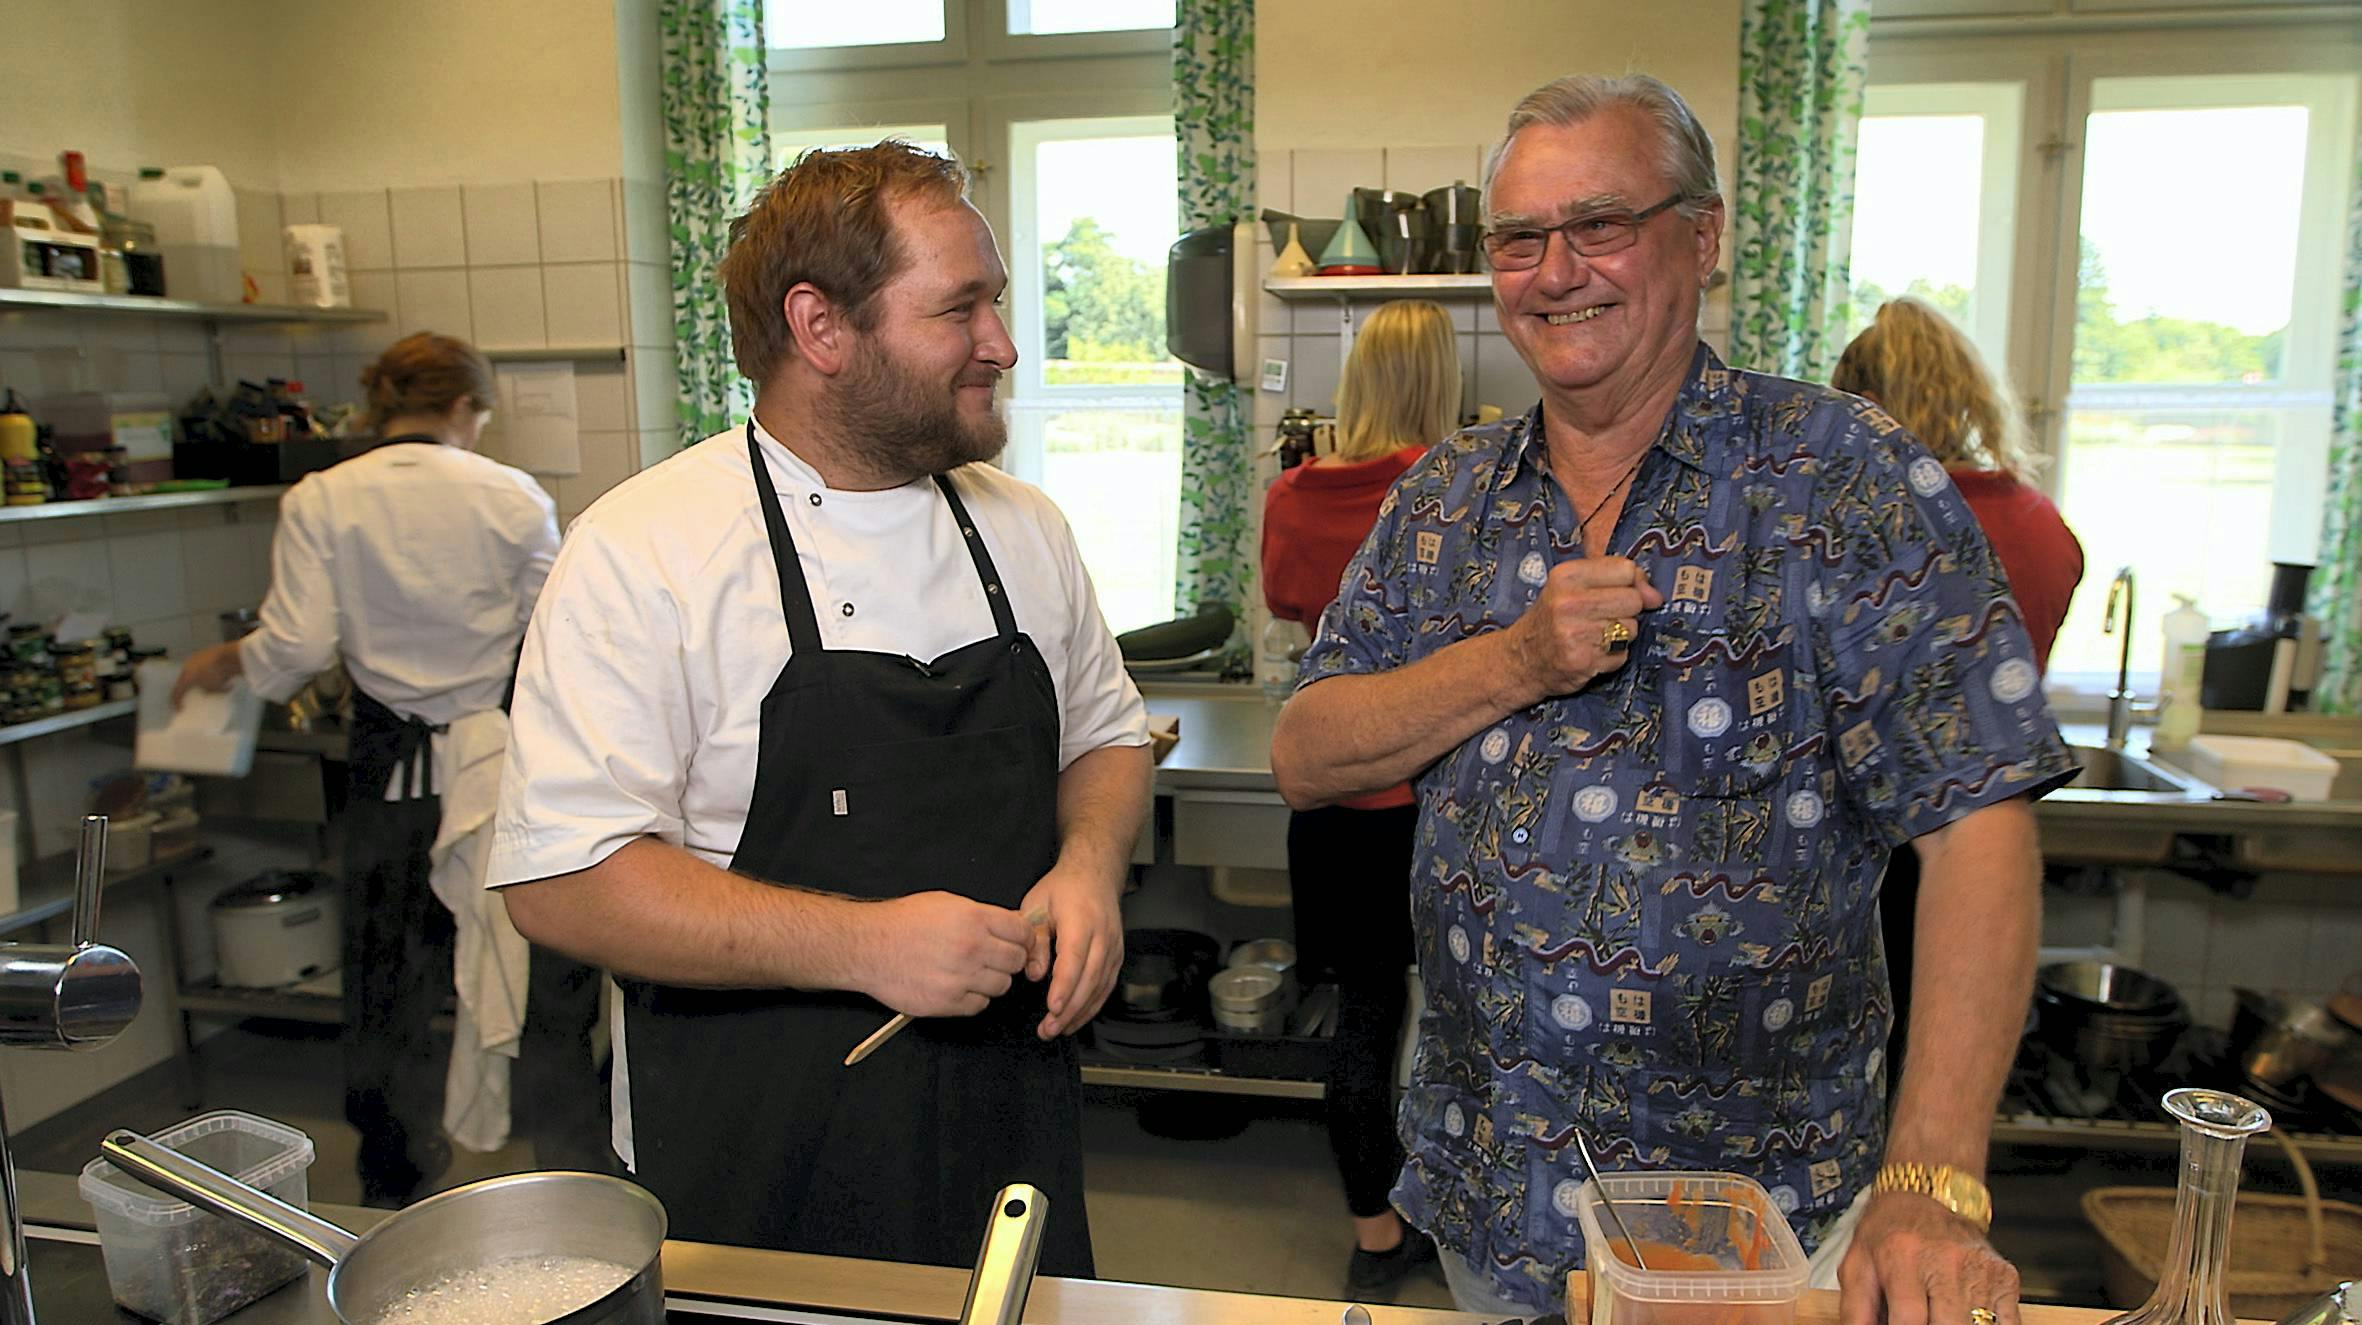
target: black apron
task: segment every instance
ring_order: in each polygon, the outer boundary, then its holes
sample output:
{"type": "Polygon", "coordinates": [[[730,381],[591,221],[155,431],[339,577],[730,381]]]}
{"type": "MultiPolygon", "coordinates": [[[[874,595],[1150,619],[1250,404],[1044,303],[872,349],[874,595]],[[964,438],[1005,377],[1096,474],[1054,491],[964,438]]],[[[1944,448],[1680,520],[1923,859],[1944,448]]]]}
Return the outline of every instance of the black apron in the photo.
{"type": "MultiPolygon", "coordinates": [[[[1037,1039],[1047,988],[1019,976],[1010,991],[974,1018],[921,1019],[854,1068],[841,1060],[893,1014],[870,997],[840,992],[699,989],[624,982],[636,1179],[664,1201],[674,1238],[956,1267],[974,1264],[994,1194],[1007,1182],[1031,1182],[1050,1198],[1040,1271],[1073,1278],[1093,1275],[1081,1168],[1079,1060],[1072,1038],[1037,1039]]],[[[792,654],[762,702],[757,776],[733,871],[757,879],[879,900],[939,889],[1013,909],[1055,862],[1059,713],[1051,675],[1033,642],[1018,631],[1005,588],[951,482],[935,479],[964,536],[996,633],[927,662],[889,653],[825,649],[792,538],[750,422],[747,445],[781,589],[792,654]]]]}

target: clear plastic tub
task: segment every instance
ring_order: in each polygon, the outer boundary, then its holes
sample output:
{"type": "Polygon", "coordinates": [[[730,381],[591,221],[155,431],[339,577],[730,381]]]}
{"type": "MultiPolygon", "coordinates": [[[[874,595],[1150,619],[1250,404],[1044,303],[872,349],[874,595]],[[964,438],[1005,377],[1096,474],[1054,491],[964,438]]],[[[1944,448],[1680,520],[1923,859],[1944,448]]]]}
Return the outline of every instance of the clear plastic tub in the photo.
{"type": "Polygon", "coordinates": [[[1807,1257],[1763,1187],[1749,1178],[1730,1173],[1689,1171],[1606,1174],[1579,1189],[1578,1208],[1590,1274],[1590,1325],[1791,1325],[1808,1276],[1807,1257]],[[1637,1268],[1601,1204],[1611,1199],[1650,1269],[1637,1268]]]}
{"type": "MultiPolygon", "coordinates": [[[[145,1186],[104,1160],[94,1160],[81,1171],[79,1193],[93,1206],[110,1288],[119,1306],[168,1325],[207,1325],[306,1273],[308,1260],[244,1225],[211,1214],[145,1186]]],[[[155,1141],[299,1207],[308,1208],[308,1170],[316,1151],[305,1133],[247,1113],[226,1110],[204,1114],[153,1135],[155,1141]]]]}

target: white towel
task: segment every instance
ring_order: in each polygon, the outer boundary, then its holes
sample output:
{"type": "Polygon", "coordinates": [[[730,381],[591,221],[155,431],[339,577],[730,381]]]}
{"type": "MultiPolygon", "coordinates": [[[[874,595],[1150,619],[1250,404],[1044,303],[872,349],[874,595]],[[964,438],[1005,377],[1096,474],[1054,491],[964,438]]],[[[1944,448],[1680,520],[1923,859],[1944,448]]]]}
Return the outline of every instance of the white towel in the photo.
{"type": "Polygon", "coordinates": [[[483,886],[509,726],[506,714],[495,710],[463,717],[433,739],[434,786],[442,799],[442,816],[431,852],[430,885],[453,915],[456,928],[454,980],[459,1002],[447,1081],[443,1127],[458,1146],[485,1153],[505,1146],[510,1132],[510,1067],[521,1046],[528,984],[529,945],[510,922],[501,895],[483,886]]]}

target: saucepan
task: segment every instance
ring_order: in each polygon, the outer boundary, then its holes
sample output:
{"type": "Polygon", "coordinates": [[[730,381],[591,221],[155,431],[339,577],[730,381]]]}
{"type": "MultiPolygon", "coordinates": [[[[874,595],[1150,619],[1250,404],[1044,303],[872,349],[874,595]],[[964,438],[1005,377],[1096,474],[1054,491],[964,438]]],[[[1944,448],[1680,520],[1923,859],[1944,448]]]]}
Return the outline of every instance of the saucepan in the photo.
{"type": "Polygon", "coordinates": [[[534,1172],[482,1180],[421,1200],[359,1236],[137,1134],[117,1129],[101,1143],[104,1156],[126,1174],[152,1187],[253,1228],[330,1268],[326,1289],[329,1306],[344,1325],[374,1325],[390,1319],[515,1320],[525,1325],[662,1325],[664,1314],[659,1255],[668,1223],[657,1198],[621,1178],[578,1172],[534,1172]]]}
{"type": "MultiPolygon", "coordinates": [[[[616,1177],[576,1172],[535,1172],[485,1179],[433,1196],[395,1213],[365,1235],[354,1234],[130,1131],[116,1130],[101,1143],[104,1156],[129,1176],[220,1216],[243,1222],[328,1267],[327,1302],[343,1325],[434,1319],[550,1325],[663,1325],[665,1314],[660,1258],[668,1222],[661,1203],[646,1190],[616,1177]],[[487,1284],[497,1286],[498,1299],[479,1296],[487,1284]],[[431,1317],[420,1306],[444,1309],[431,1317]]],[[[1047,1214],[1047,1198],[1031,1185],[1011,1184],[998,1193],[961,1313],[961,1325],[1018,1325],[1033,1279],[1047,1214]]]]}

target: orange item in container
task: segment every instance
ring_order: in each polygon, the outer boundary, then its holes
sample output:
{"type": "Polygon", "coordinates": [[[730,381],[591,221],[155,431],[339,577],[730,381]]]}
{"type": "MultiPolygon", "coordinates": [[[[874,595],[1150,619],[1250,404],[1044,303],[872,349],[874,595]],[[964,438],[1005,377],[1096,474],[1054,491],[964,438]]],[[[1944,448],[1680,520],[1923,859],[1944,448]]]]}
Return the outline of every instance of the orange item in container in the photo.
{"type": "Polygon", "coordinates": [[[1591,1275],[1589,1325],[1794,1325],[1798,1300],[1808,1279],[1807,1259],[1796,1237],[1761,1186],[1743,1175],[1711,1172],[1607,1173],[1580,1188],[1578,1208],[1591,1275]],[[1602,1206],[1612,1199],[1647,1268],[1641,1269],[1602,1206]]]}

